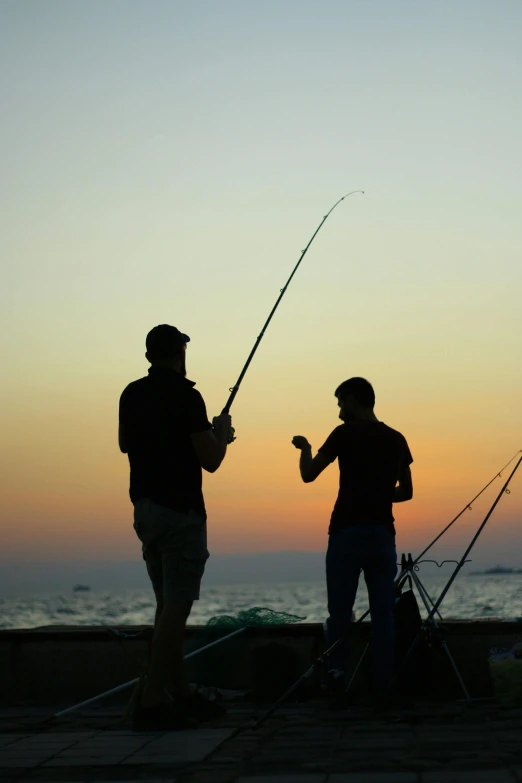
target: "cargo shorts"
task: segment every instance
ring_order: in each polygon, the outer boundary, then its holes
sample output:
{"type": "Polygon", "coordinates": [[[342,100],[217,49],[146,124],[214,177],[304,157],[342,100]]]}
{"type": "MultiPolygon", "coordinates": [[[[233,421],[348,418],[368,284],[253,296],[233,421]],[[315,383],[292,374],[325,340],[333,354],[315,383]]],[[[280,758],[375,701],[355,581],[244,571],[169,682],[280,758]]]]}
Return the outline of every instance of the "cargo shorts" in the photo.
{"type": "Polygon", "coordinates": [[[167,601],[179,600],[188,601],[198,600],[200,595],[200,585],[208,556],[206,522],[203,516],[197,514],[193,511],[181,513],[153,502],[147,499],[140,499],[134,506],[134,529],[142,544],[142,550],[147,569],[158,603],[163,605],[167,601]]]}

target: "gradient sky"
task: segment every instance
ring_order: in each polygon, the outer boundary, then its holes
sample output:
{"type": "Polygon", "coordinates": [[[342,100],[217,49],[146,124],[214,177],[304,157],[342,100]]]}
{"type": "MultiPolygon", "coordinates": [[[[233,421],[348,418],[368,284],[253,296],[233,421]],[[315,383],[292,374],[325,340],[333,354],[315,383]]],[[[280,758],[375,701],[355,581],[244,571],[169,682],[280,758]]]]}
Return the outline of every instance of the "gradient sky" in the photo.
{"type": "MultiPolygon", "coordinates": [[[[415,500],[397,507],[398,548],[418,551],[522,445],[521,397],[522,169],[522,5],[518,0],[398,1],[196,0],[190,3],[162,0],[1,0],[0,9],[2,94],[0,239],[3,272],[0,299],[2,450],[1,557],[15,560],[140,557],[132,527],[127,458],[117,451],[117,399],[127,383],[145,374],[144,339],[152,325],[168,322],[191,334],[187,368],[213,415],[219,412],[278,293],[321,217],[347,190],[365,189],[339,206],[316,239],[270,327],[232,410],[238,437],[219,473],[205,478],[211,548],[217,552],[323,548],[338,478],[334,465],[313,486],[300,483],[292,435],[305,434],[317,448],[338,422],[333,389],[349,375],[365,375],[376,387],[378,417],[405,433],[414,457],[415,500]]],[[[522,565],[522,468],[480,541],[475,557],[522,565]]],[[[439,551],[458,555],[501,485],[497,483],[439,551]]]]}

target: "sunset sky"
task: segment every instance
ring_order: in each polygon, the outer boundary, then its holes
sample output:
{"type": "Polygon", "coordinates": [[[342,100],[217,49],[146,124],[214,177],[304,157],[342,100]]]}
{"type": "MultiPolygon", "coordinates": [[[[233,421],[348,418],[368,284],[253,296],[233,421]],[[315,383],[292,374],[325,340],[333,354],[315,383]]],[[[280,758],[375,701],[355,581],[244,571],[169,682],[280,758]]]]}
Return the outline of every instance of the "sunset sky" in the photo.
{"type": "MultiPolygon", "coordinates": [[[[128,462],[116,447],[119,394],[129,382],[147,373],[144,337],[154,324],[171,323],[189,334],[188,372],[207,402],[209,416],[219,412],[279,291],[324,213],[347,191],[363,188],[336,209],[312,245],[261,345],[232,410],[238,437],[220,471],[204,478],[211,550],[220,553],[323,548],[339,475],[335,464],[312,485],[301,484],[292,435],[305,434],[317,449],[338,422],[334,388],[352,374],[367,377],[376,387],[376,416],[405,434],[413,454],[414,500],[396,507],[399,549],[418,551],[522,446],[522,262],[522,100],[522,4],[517,0],[410,0],[221,0],[88,0],[4,0],[0,5],[2,92],[1,257],[2,442],[0,560],[140,559],[128,493],[128,462]]],[[[522,566],[522,467],[479,543],[475,557],[522,566]]],[[[498,481],[439,550],[457,557],[502,485],[498,481]]]]}

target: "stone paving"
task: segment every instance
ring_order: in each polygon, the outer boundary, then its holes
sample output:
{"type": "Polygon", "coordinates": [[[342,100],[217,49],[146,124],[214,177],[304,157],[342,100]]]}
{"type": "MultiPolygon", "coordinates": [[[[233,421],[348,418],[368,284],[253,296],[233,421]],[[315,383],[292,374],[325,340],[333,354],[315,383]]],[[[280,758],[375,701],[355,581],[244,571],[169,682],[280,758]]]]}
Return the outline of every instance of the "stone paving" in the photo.
{"type": "Polygon", "coordinates": [[[522,783],[522,708],[508,708],[492,703],[468,706],[451,704],[425,705],[375,718],[364,706],[344,712],[329,712],[321,701],[283,707],[258,730],[251,730],[252,722],[264,710],[247,703],[232,703],[226,717],[193,731],[133,733],[122,717],[123,706],[102,706],[44,725],[41,719],[49,712],[38,708],[7,709],[0,712],[0,781],[12,783],[39,781],[43,783],[191,783],[509,783],[522,783]]]}

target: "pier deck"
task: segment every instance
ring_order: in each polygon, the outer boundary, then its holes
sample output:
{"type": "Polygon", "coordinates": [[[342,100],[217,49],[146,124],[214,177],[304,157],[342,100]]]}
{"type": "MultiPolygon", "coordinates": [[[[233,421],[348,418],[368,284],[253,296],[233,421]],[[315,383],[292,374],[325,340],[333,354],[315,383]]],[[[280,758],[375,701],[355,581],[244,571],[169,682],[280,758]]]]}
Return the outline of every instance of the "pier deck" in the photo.
{"type": "Polygon", "coordinates": [[[508,707],[492,701],[477,703],[471,708],[461,704],[421,704],[410,710],[396,710],[377,718],[364,705],[344,712],[329,712],[323,700],[315,699],[306,703],[284,706],[257,731],[249,727],[266,707],[244,702],[231,702],[226,717],[188,732],[133,733],[123,715],[125,704],[102,705],[72,714],[44,727],[40,720],[58,708],[13,706],[0,711],[0,780],[12,783],[38,781],[49,783],[135,783],[142,780],[151,783],[508,783],[522,783],[522,707],[508,707]]]}

